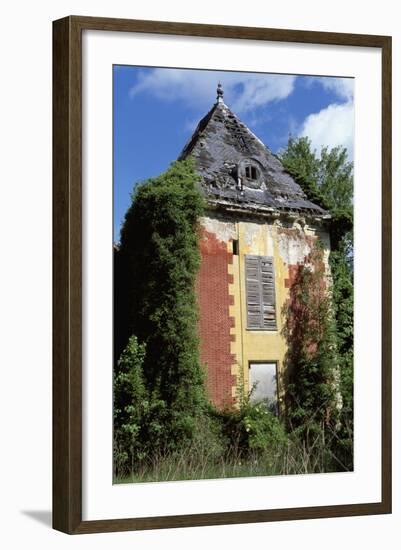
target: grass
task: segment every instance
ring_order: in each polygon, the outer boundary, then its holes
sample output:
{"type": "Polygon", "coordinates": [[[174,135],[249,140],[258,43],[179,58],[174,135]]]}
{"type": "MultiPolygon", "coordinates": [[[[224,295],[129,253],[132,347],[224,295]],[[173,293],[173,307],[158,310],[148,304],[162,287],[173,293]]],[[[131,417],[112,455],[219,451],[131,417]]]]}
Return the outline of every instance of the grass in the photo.
{"type": "Polygon", "coordinates": [[[248,453],[247,456],[241,456],[236,449],[216,457],[211,450],[203,446],[195,445],[176,453],[166,456],[155,456],[152,460],[144,461],[122,475],[115,476],[114,482],[118,484],[125,483],[211,479],[304,474],[350,471],[332,452],[323,437],[319,435],[308,447],[296,438],[289,438],[286,444],[276,449],[266,449],[261,452],[248,453]]]}
{"type": "Polygon", "coordinates": [[[169,458],[163,459],[151,466],[144,466],[127,476],[114,479],[116,483],[128,483],[143,482],[166,481],[189,480],[229,478],[270,475],[274,475],[274,468],[268,467],[264,464],[257,461],[238,461],[221,459],[218,463],[208,462],[203,463],[197,460],[188,460],[188,457],[174,458],[169,458]]]}

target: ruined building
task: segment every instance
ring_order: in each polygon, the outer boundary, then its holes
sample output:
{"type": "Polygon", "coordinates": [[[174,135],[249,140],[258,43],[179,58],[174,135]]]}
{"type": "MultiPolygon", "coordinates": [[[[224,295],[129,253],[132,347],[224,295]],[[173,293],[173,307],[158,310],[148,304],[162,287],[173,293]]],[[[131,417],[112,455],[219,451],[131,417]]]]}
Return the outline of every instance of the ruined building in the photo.
{"type": "Polygon", "coordinates": [[[207,202],[207,211],[201,222],[201,266],[197,283],[197,291],[200,313],[201,360],[207,367],[207,387],[212,400],[218,408],[235,404],[239,387],[247,391],[257,382],[254,398],[267,398],[277,404],[285,391],[283,365],[287,345],[281,333],[283,322],[281,311],[298,268],[306,259],[317,236],[323,242],[326,260],[329,252],[329,238],[327,227],[328,213],[307,199],[301,188],[284,169],[280,161],[239,119],[224,102],[222,89],[219,83],[216,103],[200,122],[179,158],[184,159],[189,155],[193,155],[207,202]]]}

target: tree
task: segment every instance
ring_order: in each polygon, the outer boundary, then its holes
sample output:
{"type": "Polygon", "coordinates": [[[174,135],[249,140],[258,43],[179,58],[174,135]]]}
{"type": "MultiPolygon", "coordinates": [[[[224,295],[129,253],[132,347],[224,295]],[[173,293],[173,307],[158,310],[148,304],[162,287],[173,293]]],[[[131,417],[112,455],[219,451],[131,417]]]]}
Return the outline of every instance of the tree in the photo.
{"type": "Polygon", "coordinates": [[[321,149],[320,156],[312,149],[310,140],[306,136],[296,139],[290,138],[286,149],[279,154],[285,168],[301,186],[309,198],[331,213],[330,229],[331,253],[329,258],[332,278],[332,300],[336,326],[338,361],[340,369],[340,388],[343,401],[341,416],[341,429],[338,435],[339,445],[342,449],[342,462],[350,469],[352,465],[353,412],[353,164],[348,161],[346,148],[336,147],[330,150],[326,146],[321,149]]]}
{"type": "Polygon", "coordinates": [[[322,147],[319,157],[311,147],[311,143],[308,137],[295,138],[290,137],[286,148],[278,155],[285,168],[301,186],[309,198],[323,208],[329,211],[332,217],[330,227],[331,246],[334,251],[341,247],[341,240],[345,237],[352,240],[353,218],[353,164],[347,160],[347,152],[346,148],[336,147],[330,150],[326,147],[322,147]]]}
{"type": "Polygon", "coordinates": [[[196,430],[197,418],[205,408],[206,402],[203,371],[200,364],[197,325],[197,306],[195,292],[195,279],[200,263],[198,222],[205,208],[192,158],[187,160],[174,162],[166,172],[137,186],[132,197],[132,204],[127,212],[121,233],[116,272],[121,279],[115,283],[116,301],[121,307],[116,313],[116,332],[120,332],[117,344],[122,347],[121,335],[137,334],[139,342],[147,344],[143,367],[144,382],[152,402],[159,402],[159,408],[154,408],[153,426],[159,425],[159,446],[168,450],[185,443],[192,438],[196,430]]]}

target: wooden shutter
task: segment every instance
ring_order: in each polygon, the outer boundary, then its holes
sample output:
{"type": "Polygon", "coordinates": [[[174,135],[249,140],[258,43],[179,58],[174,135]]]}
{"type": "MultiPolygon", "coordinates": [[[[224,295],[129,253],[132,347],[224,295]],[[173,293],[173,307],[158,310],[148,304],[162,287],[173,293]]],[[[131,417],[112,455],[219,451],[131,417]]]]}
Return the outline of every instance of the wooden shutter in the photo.
{"type": "Polygon", "coordinates": [[[253,329],[261,328],[262,309],[261,298],[261,292],[259,270],[259,258],[256,256],[251,256],[247,255],[245,258],[246,284],[247,321],[248,328],[253,329]]]}
{"type": "Polygon", "coordinates": [[[261,287],[263,311],[262,328],[273,330],[277,329],[276,322],[275,292],[274,270],[273,265],[273,258],[269,257],[260,257],[260,267],[261,287]]]}
{"type": "Polygon", "coordinates": [[[276,330],[275,283],[274,278],[273,257],[261,256],[245,255],[245,262],[246,290],[247,318],[247,328],[253,329],[276,330]]]}

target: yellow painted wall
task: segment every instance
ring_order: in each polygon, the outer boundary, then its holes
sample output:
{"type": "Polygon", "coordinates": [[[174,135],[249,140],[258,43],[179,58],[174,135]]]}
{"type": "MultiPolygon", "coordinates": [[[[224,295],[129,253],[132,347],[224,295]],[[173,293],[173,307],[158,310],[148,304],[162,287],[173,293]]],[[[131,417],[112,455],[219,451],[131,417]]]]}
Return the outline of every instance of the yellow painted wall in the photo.
{"type": "Polygon", "coordinates": [[[328,270],[328,259],[330,247],[329,235],[322,226],[308,224],[303,218],[293,219],[268,218],[257,220],[236,219],[233,217],[212,215],[202,218],[201,222],[204,228],[226,244],[228,251],[233,252],[232,244],[233,238],[239,241],[239,255],[233,255],[233,263],[228,265],[228,271],[232,276],[232,282],[229,286],[229,293],[233,298],[233,304],[230,308],[230,315],[236,321],[230,331],[234,338],[231,344],[231,352],[236,358],[236,362],[232,366],[232,373],[237,376],[237,386],[232,388],[232,395],[236,397],[242,380],[245,392],[249,392],[249,363],[255,361],[277,362],[278,368],[279,399],[283,397],[284,390],[283,375],[284,377],[283,364],[286,351],[286,342],[282,335],[283,321],[282,308],[288,296],[285,280],[289,277],[289,266],[302,264],[310,252],[311,237],[319,237],[323,243],[325,252],[325,262],[328,270]],[[248,254],[254,255],[273,256],[275,276],[275,287],[277,330],[247,330],[245,258],[248,254]]]}
{"type": "MultiPolygon", "coordinates": [[[[326,254],[328,260],[329,246],[328,234],[323,231],[297,222],[282,224],[277,220],[269,222],[259,223],[248,221],[239,221],[235,223],[235,234],[239,244],[239,254],[233,256],[233,263],[229,267],[229,271],[233,276],[233,283],[230,287],[230,293],[234,298],[234,305],[230,307],[230,315],[235,318],[235,327],[231,329],[231,333],[235,335],[235,340],[231,345],[231,352],[236,355],[237,361],[232,370],[233,374],[240,375],[243,381],[245,392],[249,391],[249,363],[256,361],[276,362],[278,366],[278,376],[279,400],[282,400],[284,389],[283,374],[283,364],[286,351],[286,342],[282,335],[283,321],[281,312],[289,291],[286,287],[285,281],[290,274],[287,266],[302,263],[310,251],[307,236],[319,236],[325,244],[326,254]],[[267,256],[273,256],[274,262],[277,330],[272,331],[264,330],[247,330],[246,288],[245,273],[245,258],[247,254],[267,256]]],[[[233,387],[233,395],[237,395],[237,388],[233,387]]],[[[232,247],[232,240],[227,245],[232,247]]]]}

